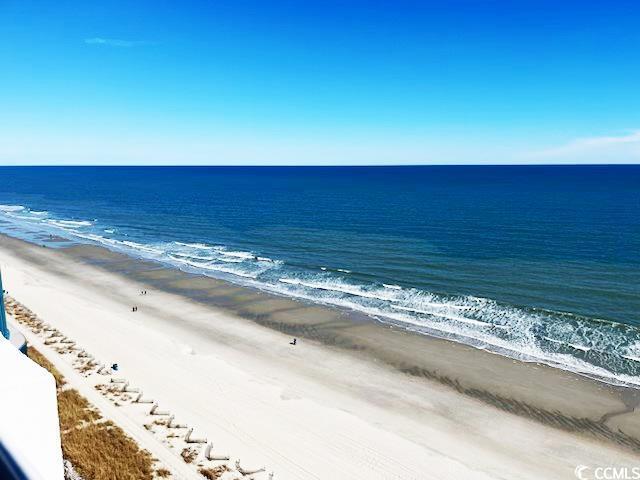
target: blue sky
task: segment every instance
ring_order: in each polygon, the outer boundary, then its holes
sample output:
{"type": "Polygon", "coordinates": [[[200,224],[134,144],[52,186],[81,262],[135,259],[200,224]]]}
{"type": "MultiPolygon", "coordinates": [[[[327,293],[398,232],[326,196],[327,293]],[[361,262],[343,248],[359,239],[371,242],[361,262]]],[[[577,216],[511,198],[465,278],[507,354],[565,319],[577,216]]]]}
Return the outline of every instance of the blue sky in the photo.
{"type": "Polygon", "coordinates": [[[640,163],[640,4],[636,2],[454,1],[440,2],[312,1],[260,2],[233,1],[33,2],[26,0],[0,0],[0,164],[92,163],[125,164],[321,164],[544,163],[640,163]]]}

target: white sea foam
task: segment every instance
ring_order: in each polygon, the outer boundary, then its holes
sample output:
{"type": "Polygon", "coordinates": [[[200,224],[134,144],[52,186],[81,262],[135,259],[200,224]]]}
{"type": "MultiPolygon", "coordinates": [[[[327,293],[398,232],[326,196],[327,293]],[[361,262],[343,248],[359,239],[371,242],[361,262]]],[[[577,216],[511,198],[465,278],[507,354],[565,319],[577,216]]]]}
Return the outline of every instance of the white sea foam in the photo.
{"type": "Polygon", "coordinates": [[[163,249],[154,248],[148,245],[137,243],[139,242],[127,241],[122,241],[121,244],[134,249],[140,250],[158,255],[165,253],[163,249]]]}
{"type": "Polygon", "coordinates": [[[450,320],[477,325],[485,327],[493,326],[493,324],[488,322],[481,321],[459,316],[455,315],[449,315],[437,312],[438,311],[429,311],[408,307],[393,305],[393,308],[410,312],[423,314],[430,315],[443,318],[450,320]]]}
{"type": "Polygon", "coordinates": [[[186,258],[187,259],[194,259],[201,260],[210,261],[214,258],[212,257],[206,257],[201,255],[176,252],[170,252],[167,254],[173,257],[177,257],[182,259],[186,258]]]}
{"type": "Polygon", "coordinates": [[[176,261],[182,264],[188,265],[196,268],[203,269],[208,269],[209,267],[209,262],[199,262],[185,258],[175,258],[176,261]]]}
{"type": "Polygon", "coordinates": [[[205,272],[219,272],[233,275],[239,277],[250,279],[256,279],[260,273],[260,270],[254,271],[245,270],[240,267],[238,268],[234,268],[222,265],[216,262],[225,261],[225,258],[210,257],[205,257],[198,255],[194,255],[172,252],[168,255],[180,264],[189,266],[205,272]],[[195,260],[203,260],[201,261],[193,261],[195,260]]]}
{"type": "MultiPolygon", "coordinates": [[[[574,326],[556,317],[562,313],[537,310],[529,311],[498,304],[491,300],[472,296],[447,298],[411,289],[391,290],[395,296],[388,298],[379,295],[379,291],[365,289],[336,280],[328,281],[319,277],[314,280],[284,277],[278,279],[282,287],[268,286],[270,290],[331,305],[362,311],[384,322],[388,321],[405,328],[462,342],[484,349],[525,360],[538,361],[586,375],[600,378],[611,383],[640,385],[640,376],[611,371],[565,352],[561,353],[542,346],[535,332],[541,328],[554,329],[554,325],[568,325],[566,333],[557,332],[562,338],[543,337],[551,342],[585,352],[593,351],[594,347],[570,340],[576,333],[585,329],[607,328],[606,332],[601,333],[603,348],[610,355],[615,354],[611,349],[617,340],[606,337],[612,335],[611,328],[615,328],[615,324],[589,324],[587,320],[574,315],[572,322],[580,322],[574,326]]],[[[623,357],[632,360],[640,359],[640,354],[628,354],[623,357]]],[[[596,335],[589,334],[586,338],[600,338],[596,335]]]]}
{"type": "Polygon", "coordinates": [[[25,213],[27,214],[23,215],[17,213],[13,213],[9,215],[15,219],[30,221],[38,221],[39,219],[33,216],[28,215],[31,212],[24,211],[18,212],[20,213],[25,213]]]}
{"type": "Polygon", "coordinates": [[[252,273],[240,270],[235,270],[230,268],[226,268],[221,266],[211,266],[211,270],[227,273],[237,276],[250,279],[257,279],[259,273],[252,273]]]}
{"type": "Polygon", "coordinates": [[[190,266],[203,271],[221,272],[244,278],[255,279],[257,278],[257,274],[248,272],[241,270],[222,266],[218,264],[210,263],[192,262],[194,261],[183,259],[178,261],[179,262],[190,266]]]}
{"type": "Polygon", "coordinates": [[[279,282],[293,285],[297,285],[313,289],[337,292],[360,297],[382,300],[393,302],[398,300],[389,295],[385,295],[384,292],[368,291],[361,287],[348,284],[337,281],[315,281],[317,282],[303,280],[292,278],[280,278],[279,282]]]}
{"type": "Polygon", "coordinates": [[[25,210],[25,207],[20,205],[0,205],[0,211],[7,212],[16,212],[25,210]]]}
{"type": "Polygon", "coordinates": [[[236,251],[232,251],[220,250],[220,254],[226,256],[243,259],[255,259],[256,257],[255,255],[249,252],[236,251]]]}
{"type": "Polygon", "coordinates": [[[587,352],[593,349],[592,348],[581,345],[576,344],[567,342],[566,344],[571,347],[575,349],[580,350],[586,352],[587,352]]]}
{"type": "Polygon", "coordinates": [[[89,221],[59,220],[55,220],[51,219],[45,221],[48,223],[57,226],[65,228],[72,228],[92,226],[94,224],[89,221]]]}
{"type": "MultiPolygon", "coordinates": [[[[513,307],[480,297],[439,295],[390,283],[379,285],[360,283],[354,279],[347,281],[335,272],[350,273],[343,269],[329,269],[323,266],[315,274],[251,252],[231,249],[227,246],[183,242],[153,243],[105,237],[95,232],[96,227],[92,222],[49,218],[47,212],[34,212],[17,205],[0,205],[0,213],[19,224],[28,223],[42,229],[52,229],[64,236],[97,243],[114,250],[170,264],[188,271],[222,277],[277,293],[367,313],[380,321],[421,333],[444,337],[494,352],[526,360],[538,361],[588,375],[601,377],[614,383],[640,384],[640,376],[617,372],[613,362],[610,370],[586,361],[589,355],[582,355],[570,349],[586,352],[601,352],[613,357],[632,372],[640,361],[640,342],[630,341],[622,325],[604,322],[590,322],[579,315],[513,307]]],[[[100,231],[115,235],[115,227],[100,231]]]]}
{"type": "Polygon", "coordinates": [[[217,260],[222,262],[236,264],[243,263],[246,259],[235,257],[216,256],[216,260],[217,260]]]}
{"type": "Polygon", "coordinates": [[[219,248],[219,247],[212,246],[200,243],[188,243],[176,241],[174,243],[179,245],[193,248],[198,249],[202,249],[209,250],[219,248]]]}

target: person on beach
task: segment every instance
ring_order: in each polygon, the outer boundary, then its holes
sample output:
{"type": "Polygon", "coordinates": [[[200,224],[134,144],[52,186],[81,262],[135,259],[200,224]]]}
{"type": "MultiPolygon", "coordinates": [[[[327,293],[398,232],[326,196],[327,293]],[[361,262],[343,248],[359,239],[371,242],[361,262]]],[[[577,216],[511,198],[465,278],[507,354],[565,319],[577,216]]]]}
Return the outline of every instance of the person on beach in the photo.
{"type": "Polygon", "coordinates": [[[295,338],[290,342],[290,346],[291,345],[295,346],[297,343],[297,338],[295,338]]]}

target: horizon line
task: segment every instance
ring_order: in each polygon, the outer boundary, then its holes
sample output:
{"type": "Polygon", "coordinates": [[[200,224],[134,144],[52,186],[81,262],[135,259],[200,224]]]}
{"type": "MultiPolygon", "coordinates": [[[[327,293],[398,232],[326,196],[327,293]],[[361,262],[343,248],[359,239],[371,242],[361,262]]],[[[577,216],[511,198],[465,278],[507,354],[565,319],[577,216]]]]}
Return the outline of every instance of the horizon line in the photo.
{"type": "Polygon", "coordinates": [[[466,166],[481,167],[548,167],[555,166],[559,167],[582,166],[640,166],[640,162],[636,163],[482,163],[478,164],[474,163],[420,164],[318,164],[299,165],[279,164],[157,164],[104,164],[100,163],[94,164],[54,164],[50,165],[42,164],[0,164],[0,168],[35,168],[42,167],[46,168],[73,167],[85,168],[88,167],[104,167],[108,168],[119,167],[132,167],[136,168],[145,167],[151,167],[172,168],[177,167],[200,168],[210,168],[212,167],[229,168],[337,168],[408,167],[462,167],[466,166]]]}

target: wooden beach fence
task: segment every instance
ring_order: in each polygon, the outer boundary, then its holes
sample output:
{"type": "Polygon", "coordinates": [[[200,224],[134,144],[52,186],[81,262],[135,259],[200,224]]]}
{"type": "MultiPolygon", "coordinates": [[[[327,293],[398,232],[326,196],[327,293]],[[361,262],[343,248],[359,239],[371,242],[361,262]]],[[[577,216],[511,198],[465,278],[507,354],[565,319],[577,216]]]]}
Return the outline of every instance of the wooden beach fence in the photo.
{"type": "Polygon", "coordinates": [[[239,459],[235,461],[236,470],[244,476],[251,475],[262,472],[264,472],[266,469],[263,467],[259,469],[255,470],[247,470],[241,467],[240,463],[240,459],[239,459]]]}
{"type": "Polygon", "coordinates": [[[190,428],[187,432],[184,438],[184,439],[186,443],[206,443],[207,441],[206,439],[202,438],[192,438],[191,436],[193,432],[193,428],[190,428]]]}
{"type": "Polygon", "coordinates": [[[204,455],[207,460],[214,461],[226,461],[230,460],[230,456],[220,456],[212,455],[213,442],[209,442],[206,447],[205,450],[204,455]]]}
{"type": "Polygon", "coordinates": [[[147,404],[156,403],[151,399],[147,399],[143,398],[143,393],[141,390],[138,395],[133,401],[133,403],[147,404]]]}
{"type": "Polygon", "coordinates": [[[122,386],[120,391],[123,392],[136,393],[140,392],[140,389],[138,388],[133,388],[128,385],[130,385],[128,381],[126,381],[122,386]]]}
{"type": "Polygon", "coordinates": [[[168,420],[167,424],[167,428],[187,428],[187,426],[186,424],[182,424],[176,423],[174,422],[175,416],[176,415],[171,415],[168,420]]]}
{"type": "Polygon", "coordinates": [[[170,415],[170,412],[166,411],[162,411],[158,410],[158,403],[156,402],[154,402],[149,412],[149,415],[155,415],[159,416],[164,415],[170,415]]]}

